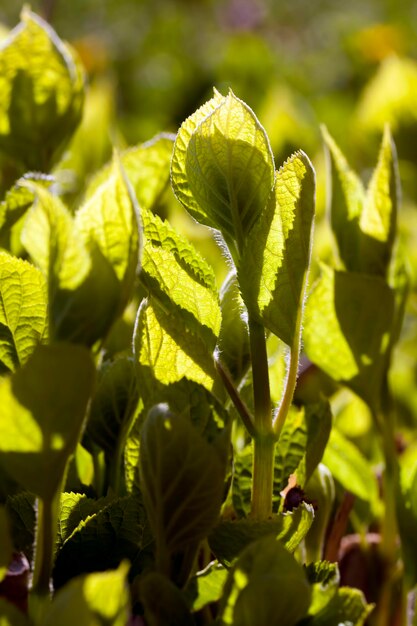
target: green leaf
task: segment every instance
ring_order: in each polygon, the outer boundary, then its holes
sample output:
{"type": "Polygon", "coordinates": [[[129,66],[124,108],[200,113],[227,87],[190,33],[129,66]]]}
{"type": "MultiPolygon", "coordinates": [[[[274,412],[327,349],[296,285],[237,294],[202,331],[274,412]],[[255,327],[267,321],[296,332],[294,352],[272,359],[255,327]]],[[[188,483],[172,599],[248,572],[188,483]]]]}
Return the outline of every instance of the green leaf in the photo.
{"type": "Polygon", "coordinates": [[[94,378],[94,366],[90,355],[83,347],[60,344],[49,346],[39,346],[23,367],[10,377],[0,381],[0,462],[23,487],[45,500],[51,500],[60,486],[68,459],[75,449],[84,422],[87,405],[92,389],[94,378]]]}
{"type": "Polygon", "coordinates": [[[32,561],[36,519],[35,506],[35,497],[31,493],[23,492],[7,498],[6,504],[6,508],[9,520],[13,545],[15,550],[24,553],[30,562],[32,561]]]}
{"type": "Polygon", "coordinates": [[[270,536],[261,539],[248,546],[240,556],[231,570],[225,586],[221,610],[221,625],[231,624],[235,626],[247,626],[255,624],[259,626],[293,626],[306,615],[310,603],[311,591],[303,570],[290,553],[277,541],[270,536]]]}
{"type": "Polygon", "coordinates": [[[113,361],[105,361],[99,369],[97,386],[91,404],[86,432],[89,437],[105,451],[108,458],[112,458],[123,446],[129,430],[136,413],[139,397],[136,381],[135,363],[131,357],[122,356],[113,361]]]}
{"type": "Polygon", "coordinates": [[[91,574],[77,578],[69,582],[63,589],[59,590],[55,597],[43,623],[43,626],[71,626],[75,623],[80,626],[126,626],[130,613],[129,592],[127,582],[128,563],[122,562],[117,570],[111,570],[104,572],[91,574]]]}
{"type": "Polygon", "coordinates": [[[291,347],[298,338],[300,331],[308,270],[311,252],[311,236],[315,205],[315,176],[313,168],[307,156],[300,151],[289,158],[276,174],[275,183],[275,192],[270,198],[265,210],[260,213],[253,229],[245,239],[245,245],[239,268],[239,280],[243,298],[251,316],[270,330],[291,347]]]}
{"type": "Polygon", "coordinates": [[[173,306],[180,309],[177,314],[174,310],[173,315],[180,315],[206,337],[208,345],[213,352],[220,329],[221,315],[214,273],[212,269],[191,244],[177,234],[175,230],[166,222],[162,221],[158,216],[147,211],[143,213],[144,245],[141,273],[141,279],[147,290],[165,306],[173,306]]]}
{"type": "Polygon", "coordinates": [[[370,502],[374,508],[378,502],[378,485],[374,474],[369,463],[356,446],[346,438],[336,429],[332,429],[331,435],[323,457],[323,462],[329,469],[334,478],[340,482],[345,489],[363,500],[370,502]]]}
{"type": "Polygon", "coordinates": [[[47,187],[52,183],[53,178],[42,174],[35,174],[31,173],[24,176],[15,183],[12,188],[7,191],[4,199],[0,204],[0,234],[6,233],[27,211],[32,205],[34,201],[34,196],[33,191],[26,186],[28,181],[47,187]]]}
{"type": "Polygon", "coordinates": [[[388,127],[386,127],[384,133],[377,165],[366,191],[362,183],[357,176],[350,168],[345,158],[325,128],[323,134],[329,157],[331,172],[331,221],[338,245],[340,257],[346,269],[350,271],[386,276],[391,259],[396,230],[397,209],[399,201],[400,185],[395,147],[388,127]]]}
{"type": "Polygon", "coordinates": [[[120,162],[120,158],[116,155],[113,161],[112,167],[108,176],[76,214],[76,223],[90,250],[97,248],[113,270],[120,286],[122,310],[131,294],[132,284],[138,265],[139,243],[137,205],[136,199],[120,162]]]}
{"type": "Polygon", "coordinates": [[[61,510],[60,524],[61,538],[67,537],[57,554],[53,572],[54,588],[60,588],[72,578],[86,572],[103,571],[117,566],[122,559],[129,559],[136,574],[150,564],[152,556],[152,539],[143,504],[139,495],[122,498],[109,502],[104,499],[95,501],[80,499],[78,502],[68,496],[62,502],[66,509],[61,510]],[[68,537],[67,535],[79,519],[79,521],[68,537]]]}
{"type": "Polygon", "coordinates": [[[305,541],[306,562],[311,562],[320,559],[323,553],[328,525],[333,510],[335,497],[335,484],[331,473],[327,467],[321,462],[306,485],[306,490],[310,501],[315,502],[314,520],[305,541]]]}
{"type": "Polygon", "coordinates": [[[144,607],[144,614],[147,626],[193,626],[195,623],[187,604],[185,598],[181,592],[169,579],[162,575],[152,571],[140,580],[140,599],[144,607]]]}
{"type": "Polygon", "coordinates": [[[58,516],[57,550],[59,550],[80,524],[84,520],[97,513],[109,503],[105,498],[94,500],[81,493],[63,492],[60,499],[60,508],[58,516]]]}
{"type": "Polygon", "coordinates": [[[13,547],[10,534],[9,521],[7,512],[4,506],[0,506],[0,582],[3,580],[6,574],[12,557],[13,547]]]}
{"type": "Polygon", "coordinates": [[[199,221],[199,217],[201,210],[190,189],[186,169],[187,152],[190,140],[197,127],[225,98],[216,90],[214,90],[214,96],[197,110],[183,122],[178,132],[175,142],[171,165],[171,181],[174,192],[178,199],[193,217],[199,221]]]}
{"type": "Polygon", "coordinates": [[[365,201],[360,219],[360,227],[362,235],[360,253],[360,260],[362,271],[376,275],[386,276],[391,259],[396,232],[397,213],[400,193],[400,186],[397,157],[394,143],[388,127],[386,127],[384,133],[377,165],[374,171],[367,190],[365,201]]]}
{"type": "Polygon", "coordinates": [[[306,352],[309,358],[335,380],[344,383],[362,398],[374,410],[378,409],[382,385],[387,367],[387,358],[394,315],[394,293],[380,277],[361,274],[335,271],[323,265],[321,277],[314,286],[307,302],[304,327],[304,342],[306,352]]]}
{"type": "Polygon", "coordinates": [[[212,389],[216,375],[213,360],[212,352],[201,334],[197,335],[180,315],[175,316],[152,297],[142,302],[138,312],[134,336],[135,356],[139,365],[149,368],[151,377],[166,385],[180,381],[183,377],[200,384],[208,390],[212,389]]]}
{"type": "Polygon", "coordinates": [[[196,590],[192,605],[192,610],[196,612],[198,611],[208,604],[218,601],[221,597],[224,585],[229,571],[220,564],[216,562],[212,562],[209,566],[202,571],[198,572],[194,579],[190,583],[191,588],[195,583],[196,590]]]}
{"type": "Polygon", "coordinates": [[[143,425],[141,443],[140,468],[143,492],[150,523],[155,537],[158,552],[166,559],[171,555],[206,537],[217,521],[223,494],[224,465],[212,446],[207,443],[187,419],[170,413],[165,405],[158,405],[150,412],[143,425]]]}
{"type": "Polygon", "coordinates": [[[239,287],[235,271],[231,271],[223,284],[220,293],[222,320],[218,342],[219,359],[225,364],[233,379],[236,383],[240,382],[247,370],[250,364],[250,352],[248,328],[248,324],[245,318],[247,315],[243,301],[240,294],[239,287]]]}
{"type": "Polygon", "coordinates": [[[242,251],[245,238],[263,210],[274,184],[274,166],[273,155],[265,132],[253,112],[247,105],[231,94],[215,102],[217,106],[203,118],[199,116],[199,123],[191,133],[185,151],[176,156],[177,144],[174,150],[174,159],[181,160],[186,164],[180,169],[181,173],[185,170],[185,181],[177,181],[174,168],[172,176],[175,192],[181,183],[188,190],[184,193],[179,193],[178,197],[197,221],[221,231],[227,242],[232,242],[236,245],[238,252],[242,251]],[[191,203],[186,202],[191,194],[193,198],[191,203]]]}
{"type": "Polygon", "coordinates": [[[80,231],[75,224],[69,211],[58,197],[36,182],[25,181],[24,186],[36,196],[36,201],[26,218],[21,237],[23,244],[34,262],[41,270],[48,282],[49,299],[52,303],[58,290],[73,290],[83,282],[90,271],[91,263],[86,247],[83,243],[80,231]]]}
{"type": "Polygon", "coordinates": [[[321,127],[326,149],[326,155],[328,162],[328,172],[330,192],[328,202],[330,208],[331,224],[337,242],[340,258],[345,267],[351,271],[359,271],[360,266],[359,245],[359,221],[365,200],[365,188],[357,175],[350,167],[341,151],[325,127],[321,127]]]}
{"type": "Polygon", "coordinates": [[[45,281],[40,271],[27,262],[11,256],[4,252],[0,252],[0,371],[13,371],[25,363],[35,349],[47,336],[47,297],[45,281]]]}
{"type": "Polygon", "coordinates": [[[258,521],[248,518],[239,519],[232,521],[225,520],[214,528],[209,537],[210,547],[218,560],[228,568],[245,547],[260,537],[273,534],[285,547],[288,551],[293,552],[305,537],[313,521],[314,513],[312,506],[303,503],[292,512],[280,513],[265,521],[258,521]]]}
{"type": "MultiPolygon", "coordinates": [[[[153,209],[169,181],[171,159],[173,148],[174,136],[163,133],[145,143],[128,149],[120,153],[120,161],[134,191],[139,205],[142,210],[153,209]]],[[[105,182],[111,171],[111,164],[102,168],[89,183],[86,192],[87,200],[93,195],[101,184],[105,182]]]]}
{"type": "Polygon", "coordinates": [[[50,26],[39,17],[27,9],[23,9],[21,16],[21,23],[12,31],[0,49],[0,148],[10,157],[20,162],[25,170],[29,169],[48,171],[65,146],[80,120],[83,102],[83,73],[78,62],[70,48],[60,40],[50,26]]]}
{"type": "Polygon", "coordinates": [[[337,563],[333,563],[326,561],[318,561],[309,564],[306,568],[306,575],[312,587],[312,600],[309,609],[309,615],[317,615],[328,604],[337,593],[339,588],[340,576],[337,563]]]}
{"type": "Polygon", "coordinates": [[[366,603],[363,593],[357,589],[345,587],[341,587],[337,592],[324,607],[314,615],[309,616],[307,620],[301,622],[300,626],[333,626],[336,624],[339,626],[364,626],[367,618],[373,610],[373,606],[366,603]]]}

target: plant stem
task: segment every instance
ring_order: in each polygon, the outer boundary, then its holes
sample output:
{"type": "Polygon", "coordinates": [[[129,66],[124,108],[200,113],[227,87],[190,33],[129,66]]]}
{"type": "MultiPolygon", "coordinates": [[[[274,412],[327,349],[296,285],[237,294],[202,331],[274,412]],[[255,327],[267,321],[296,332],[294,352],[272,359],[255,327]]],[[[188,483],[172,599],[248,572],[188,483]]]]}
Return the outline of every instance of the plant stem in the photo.
{"type": "Polygon", "coordinates": [[[249,317],[249,333],[251,354],[254,401],[254,428],[255,426],[252,490],[251,516],[256,519],[263,520],[271,516],[272,512],[273,480],[275,440],[272,428],[272,411],[270,394],[268,362],[264,327],[253,320],[249,317]]]}
{"type": "Polygon", "coordinates": [[[294,337],[294,342],[290,350],[289,359],[289,363],[284,391],[278,411],[273,420],[273,429],[278,440],[281,433],[292,402],[297,381],[297,377],[299,364],[301,344],[301,333],[297,328],[294,337]]]}
{"type": "Polygon", "coordinates": [[[254,423],[254,419],[245,403],[241,397],[233,382],[229,373],[217,358],[215,360],[215,366],[230,397],[244,424],[250,436],[254,438],[256,433],[254,423]]]}
{"type": "Polygon", "coordinates": [[[57,520],[60,497],[60,490],[57,496],[50,499],[46,499],[38,498],[36,534],[34,565],[34,570],[29,602],[31,615],[35,623],[42,623],[44,613],[49,605],[50,599],[50,581],[52,572],[57,526],[57,520]]]}

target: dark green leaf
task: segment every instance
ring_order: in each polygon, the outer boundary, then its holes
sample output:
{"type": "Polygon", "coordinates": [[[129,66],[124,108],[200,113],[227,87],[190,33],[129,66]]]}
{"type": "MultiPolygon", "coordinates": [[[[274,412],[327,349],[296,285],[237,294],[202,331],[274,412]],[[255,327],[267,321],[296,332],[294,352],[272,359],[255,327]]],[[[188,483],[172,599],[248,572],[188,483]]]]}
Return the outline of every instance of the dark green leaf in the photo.
{"type": "Polygon", "coordinates": [[[149,519],[157,545],[157,549],[166,557],[185,548],[189,544],[205,538],[218,519],[223,492],[224,465],[213,447],[207,443],[187,419],[171,414],[165,405],[158,405],[153,409],[144,422],[141,441],[140,467],[143,491],[149,519]]]}
{"type": "Polygon", "coordinates": [[[195,623],[184,597],[181,592],[171,581],[161,574],[155,573],[150,573],[140,580],[140,598],[143,605],[146,622],[147,626],[193,626],[195,623]]]}

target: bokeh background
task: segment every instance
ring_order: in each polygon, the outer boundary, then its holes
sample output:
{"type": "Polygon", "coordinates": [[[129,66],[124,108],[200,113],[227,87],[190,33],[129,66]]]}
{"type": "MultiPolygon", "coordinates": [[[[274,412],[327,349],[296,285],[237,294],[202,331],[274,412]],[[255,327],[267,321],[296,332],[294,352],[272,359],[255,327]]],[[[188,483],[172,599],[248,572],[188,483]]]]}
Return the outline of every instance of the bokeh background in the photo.
{"type": "MultiPolygon", "coordinates": [[[[317,212],[313,274],[318,271],[318,260],[331,257],[333,244],[325,218],[326,198],[326,172],[320,125],[325,124],[357,171],[367,181],[375,165],[384,124],[390,124],[398,150],[402,188],[402,203],[400,215],[400,241],[406,251],[411,279],[411,293],[403,333],[392,374],[400,423],[412,434],[417,424],[417,93],[417,2],[410,0],[214,0],[33,0],[30,7],[49,21],[56,31],[77,50],[87,71],[88,88],[83,121],[59,167],[61,177],[67,172],[67,201],[79,197],[89,176],[110,158],[113,144],[122,147],[149,140],[159,132],[176,132],[182,121],[212,95],[213,85],[224,94],[230,88],[253,108],[270,137],[277,167],[295,150],[301,148],[311,157],[317,172],[317,212]]],[[[179,210],[171,193],[160,208],[197,243],[205,256],[213,263],[221,281],[227,269],[206,230],[201,230],[179,210]]],[[[362,408],[347,402],[344,418],[342,406],[339,419],[345,419],[346,433],[364,446],[369,425],[362,408]]],[[[22,4],[17,0],[0,0],[0,38],[18,23],[22,4]]]]}

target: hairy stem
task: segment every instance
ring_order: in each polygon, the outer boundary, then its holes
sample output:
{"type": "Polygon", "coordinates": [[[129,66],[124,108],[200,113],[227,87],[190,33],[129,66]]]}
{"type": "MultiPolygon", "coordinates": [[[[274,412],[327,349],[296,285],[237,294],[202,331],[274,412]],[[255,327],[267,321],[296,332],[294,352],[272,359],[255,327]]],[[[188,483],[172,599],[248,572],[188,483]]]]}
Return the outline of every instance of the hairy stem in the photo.
{"type": "Polygon", "coordinates": [[[272,413],[269,380],[268,362],[264,327],[249,318],[249,333],[251,354],[254,401],[254,420],[255,434],[253,443],[254,449],[251,512],[253,518],[261,520],[270,517],[272,513],[273,479],[275,440],[272,428],[272,413]]]}
{"type": "Polygon", "coordinates": [[[294,337],[294,342],[290,349],[288,370],[283,395],[277,412],[273,421],[273,429],[278,440],[281,433],[292,402],[297,381],[299,363],[301,346],[301,332],[297,328],[294,337]]]}

